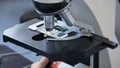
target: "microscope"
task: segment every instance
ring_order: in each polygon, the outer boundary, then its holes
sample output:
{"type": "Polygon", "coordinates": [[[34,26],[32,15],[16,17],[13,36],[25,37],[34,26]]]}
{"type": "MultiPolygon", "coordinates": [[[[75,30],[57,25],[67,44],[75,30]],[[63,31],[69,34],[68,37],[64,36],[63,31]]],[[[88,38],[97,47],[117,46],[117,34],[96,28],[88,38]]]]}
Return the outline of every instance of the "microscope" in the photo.
{"type": "Polygon", "coordinates": [[[48,39],[54,40],[57,39],[62,40],[66,40],[64,39],[68,40],[73,39],[80,37],[81,31],[80,33],[80,28],[77,26],[73,24],[77,22],[74,18],[70,11],[70,6],[71,0],[51,0],[53,1],[45,0],[33,0],[36,10],[39,14],[43,16],[43,21],[42,21],[38,23],[36,23],[28,27],[32,30],[36,30],[42,33],[44,33],[46,36],[53,37],[48,39]],[[62,21],[58,20],[57,19],[55,16],[57,13],[62,19],[62,21]]]}
{"type": "Polygon", "coordinates": [[[108,47],[113,49],[117,47],[117,43],[113,42],[106,38],[95,34],[90,31],[92,30],[79,26],[75,24],[80,22],[76,20],[72,14],[70,9],[72,0],[38,0],[33,0],[34,5],[35,7],[35,9],[43,18],[44,19],[39,22],[33,24],[28,27],[31,30],[36,31],[43,34],[46,40],[45,45],[46,43],[46,50],[49,54],[48,59],[49,57],[50,61],[58,61],[58,60],[69,63],[69,64],[74,65],[80,62],[84,62],[80,60],[82,60],[86,58],[88,58],[92,55],[105,48],[108,47]],[[59,15],[61,19],[62,20],[58,20],[56,16],[54,15],[59,15]]]}
{"type": "MultiPolygon", "coordinates": [[[[104,37],[101,35],[96,35],[98,34],[94,32],[94,27],[93,29],[86,27],[84,27],[80,21],[77,21],[77,17],[80,15],[77,16],[77,12],[74,16],[73,13],[72,7],[77,8],[80,6],[76,5],[76,2],[80,1],[81,2],[82,0],[81,1],[79,0],[75,2],[74,1],[76,0],[32,0],[35,7],[35,9],[40,16],[42,16],[42,19],[40,20],[32,20],[22,24],[17,25],[4,31],[3,36],[3,40],[4,42],[8,42],[8,41],[16,44],[24,48],[32,51],[36,53],[38,54],[36,55],[42,55],[48,58],[50,62],[58,61],[62,61],[73,66],[79,63],[81,63],[87,66],[93,66],[93,68],[99,68],[99,52],[104,49],[108,47],[108,48],[115,49],[118,45],[118,44],[105,37],[104,37]],[[76,20],[75,17],[74,17],[76,14],[76,20]],[[75,3],[75,6],[71,6],[74,5],[75,3]],[[91,58],[92,55],[92,60],[91,58]],[[79,22],[79,26],[78,24],[79,22]],[[39,41],[38,39],[39,37],[39,41]]],[[[96,26],[95,24],[96,28],[100,26],[98,25],[96,26]]],[[[93,24],[96,23],[95,21],[93,24]]],[[[80,11],[82,9],[81,7],[80,11]]],[[[98,33],[100,31],[99,29],[98,33]]],[[[80,12],[79,10],[78,13],[80,12]]],[[[86,11],[85,9],[84,11],[86,11]]],[[[108,58],[107,56],[106,58],[108,58]]],[[[102,1],[101,2],[102,4],[102,1]]]]}

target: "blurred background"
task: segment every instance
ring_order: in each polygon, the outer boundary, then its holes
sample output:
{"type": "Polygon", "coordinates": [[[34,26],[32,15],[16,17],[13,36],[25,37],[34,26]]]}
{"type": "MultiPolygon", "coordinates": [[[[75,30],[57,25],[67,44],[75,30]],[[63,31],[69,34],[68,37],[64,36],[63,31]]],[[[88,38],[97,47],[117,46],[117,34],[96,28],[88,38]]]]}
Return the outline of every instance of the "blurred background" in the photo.
{"type": "MultiPolygon", "coordinates": [[[[37,16],[35,12],[34,13],[34,8],[32,2],[32,0],[0,0],[0,45],[4,45],[7,46],[13,50],[17,52],[22,52],[29,51],[25,49],[15,45],[15,44],[10,43],[8,42],[9,43],[4,43],[3,40],[2,35],[4,30],[14,26],[17,24],[18,24],[22,23],[26,21],[26,20],[25,18],[24,20],[22,19],[26,13],[28,16],[26,16],[30,18],[26,18],[29,19],[31,19],[30,15],[31,16],[35,16],[33,15],[37,16]]],[[[40,56],[36,56],[36,54],[32,52],[30,52],[28,53],[21,56],[23,56],[29,60],[33,62],[38,61],[40,58],[40,56]]]]}

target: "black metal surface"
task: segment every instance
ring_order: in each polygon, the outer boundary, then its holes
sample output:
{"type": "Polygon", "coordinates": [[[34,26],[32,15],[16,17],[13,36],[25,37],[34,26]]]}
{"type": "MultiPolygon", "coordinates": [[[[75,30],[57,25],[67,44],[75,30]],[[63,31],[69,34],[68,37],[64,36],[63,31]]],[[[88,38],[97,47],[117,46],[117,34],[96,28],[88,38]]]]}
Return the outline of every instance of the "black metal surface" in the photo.
{"type": "Polygon", "coordinates": [[[105,46],[106,46],[112,49],[116,48],[118,45],[118,44],[112,41],[111,41],[108,39],[104,37],[96,35],[97,34],[93,34],[92,38],[101,42],[103,43],[100,45],[105,46]]]}
{"type": "Polygon", "coordinates": [[[94,64],[93,62],[93,68],[99,68],[99,52],[95,54],[94,55],[93,60],[94,64]]]}
{"type": "MultiPolygon", "coordinates": [[[[35,52],[40,55],[43,55],[49,58],[51,62],[52,61],[57,61],[59,60],[65,62],[69,64],[74,65],[80,62],[85,64],[89,65],[89,58],[90,56],[95,54],[99,52],[101,50],[109,46],[106,45],[114,45],[112,44],[106,44],[106,42],[101,41],[101,39],[104,39],[99,36],[94,35],[91,37],[86,37],[84,36],[74,40],[64,41],[49,41],[45,39],[40,40],[38,39],[36,40],[32,39],[33,37],[38,35],[39,33],[32,31],[28,29],[28,26],[36,22],[40,21],[41,20],[34,19],[32,20],[22,24],[17,25],[11,28],[4,31],[3,35],[3,39],[6,43],[8,41],[13,43],[30,50],[35,52]],[[85,62],[86,61],[88,62],[85,62]]],[[[41,38],[40,36],[39,38],[41,38]]],[[[107,43],[108,41],[109,41],[108,39],[107,43]]]]}

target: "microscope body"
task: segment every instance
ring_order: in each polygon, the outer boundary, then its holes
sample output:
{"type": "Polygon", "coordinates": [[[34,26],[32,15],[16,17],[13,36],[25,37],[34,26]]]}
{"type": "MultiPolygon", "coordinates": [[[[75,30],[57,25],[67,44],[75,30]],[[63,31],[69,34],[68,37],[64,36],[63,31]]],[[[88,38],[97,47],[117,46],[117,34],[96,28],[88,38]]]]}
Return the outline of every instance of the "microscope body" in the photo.
{"type": "Polygon", "coordinates": [[[51,1],[43,0],[33,0],[34,4],[36,8],[36,10],[38,13],[43,15],[44,17],[45,24],[44,22],[46,30],[49,31],[53,30],[54,26],[54,17],[57,12],[64,8],[67,4],[67,2],[62,0],[52,0],[52,3],[51,1]]]}
{"type": "Polygon", "coordinates": [[[55,38],[53,39],[58,38],[55,40],[59,39],[64,40],[66,38],[66,41],[68,37],[68,39],[72,39],[72,37],[71,36],[73,36],[73,40],[74,39],[80,37],[80,35],[79,31],[80,33],[79,29],[81,29],[73,24],[77,22],[73,16],[69,9],[70,9],[71,1],[72,0],[52,0],[51,2],[46,0],[33,0],[33,2],[35,6],[37,12],[42,16],[43,16],[43,21],[41,23],[34,25],[28,27],[33,30],[38,30],[38,31],[43,33],[48,36],[52,37],[54,37],[50,39],[52,39],[55,38]],[[62,18],[62,22],[61,20],[56,20],[58,19],[54,16],[57,14],[62,18]],[[37,29],[38,27],[36,26],[41,25],[42,25],[42,28],[37,29]],[[70,36],[70,34],[74,34],[73,35],[70,36]],[[36,27],[36,29],[32,28],[35,27],[36,27]]]}
{"type": "MultiPolygon", "coordinates": [[[[43,20],[39,22],[29,26],[28,28],[30,29],[41,33],[44,34],[45,38],[46,38],[45,42],[46,46],[46,49],[50,56],[48,57],[50,60],[51,61],[58,61],[58,60],[69,63],[69,64],[74,65],[80,62],[83,62],[84,64],[83,58],[85,61],[86,57],[87,59],[92,55],[103,49],[107,47],[112,48],[112,49],[117,47],[117,44],[113,42],[108,39],[97,35],[91,32],[91,30],[86,28],[75,25],[75,23],[79,23],[79,21],[75,20],[75,19],[72,14],[70,10],[71,2],[71,0],[51,0],[53,1],[45,0],[33,0],[33,2],[35,6],[36,11],[42,16],[43,16],[43,20]],[[54,16],[57,14],[61,17],[62,20],[56,20],[58,19],[54,16]],[[56,58],[52,57],[55,56],[56,58]]],[[[89,65],[89,63],[84,63],[87,64],[89,65]]]]}

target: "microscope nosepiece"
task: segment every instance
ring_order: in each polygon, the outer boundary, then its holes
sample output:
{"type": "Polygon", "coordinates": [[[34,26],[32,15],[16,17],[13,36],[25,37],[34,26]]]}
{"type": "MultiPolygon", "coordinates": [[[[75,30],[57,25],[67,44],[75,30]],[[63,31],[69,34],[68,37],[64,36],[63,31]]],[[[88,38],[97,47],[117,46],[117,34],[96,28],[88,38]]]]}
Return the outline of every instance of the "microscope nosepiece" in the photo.
{"type": "Polygon", "coordinates": [[[58,11],[62,9],[66,6],[68,5],[68,0],[33,0],[36,10],[41,13],[53,13],[58,11]]]}
{"type": "Polygon", "coordinates": [[[34,1],[42,3],[49,3],[47,4],[52,3],[59,3],[65,1],[63,0],[34,0],[34,1]]]}

